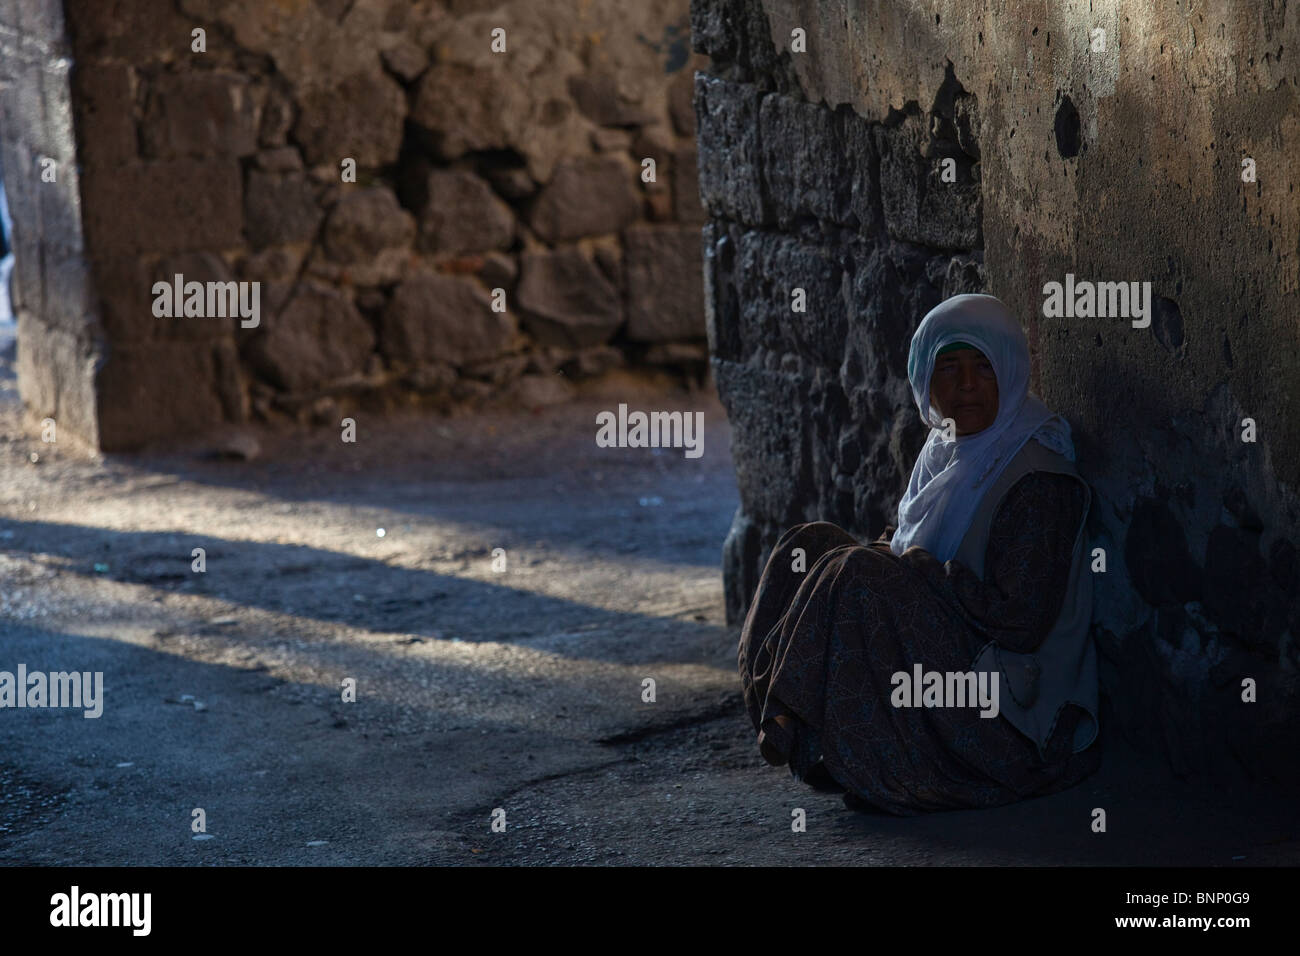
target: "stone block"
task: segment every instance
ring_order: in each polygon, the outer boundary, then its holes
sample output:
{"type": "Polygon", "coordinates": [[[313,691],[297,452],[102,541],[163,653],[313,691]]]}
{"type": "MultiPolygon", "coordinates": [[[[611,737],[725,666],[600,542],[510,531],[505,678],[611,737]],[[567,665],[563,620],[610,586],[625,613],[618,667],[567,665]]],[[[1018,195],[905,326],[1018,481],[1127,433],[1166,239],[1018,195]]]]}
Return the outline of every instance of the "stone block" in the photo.
{"type": "Polygon", "coordinates": [[[381,327],[381,350],[388,358],[412,365],[435,362],[458,366],[493,359],[510,350],[515,336],[515,324],[509,313],[492,311],[490,295],[472,279],[431,273],[419,273],[405,279],[396,289],[383,316],[381,327]]]}
{"type": "Polygon", "coordinates": [[[759,110],[758,138],[765,192],[778,225],[785,229],[804,216],[844,225],[849,210],[852,181],[850,168],[838,141],[836,116],[826,108],[777,94],[763,96],[759,110]]]}
{"type": "Polygon", "coordinates": [[[699,182],[702,205],[709,214],[756,226],[764,224],[769,217],[765,207],[760,174],[761,159],[758,141],[760,92],[755,87],[696,73],[696,105],[699,124],[699,182]]]}
{"type": "Polygon", "coordinates": [[[674,153],[672,167],[672,190],[674,202],[674,216],[680,222],[690,224],[702,224],[707,218],[700,200],[698,157],[696,149],[692,146],[679,149],[674,153]]]}
{"type": "Polygon", "coordinates": [[[300,392],[321,387],[363,371],[367,358],[376,345],[374,332],[349,299],[334,288],[307,281],[295,289],[271,287],[263,289],[260,333],[251,338],[244,352],[252,367],[274,386],[290,392],[300,392]],[[293,296],[279,312],[285,295],[293,296]]]}
{"type": "Polygon", "coordinates": [[[603,69],[595,69],[585,73],[573,74],[567,78],[567,90],[579,110],[597,126],[634,126],[652,122],[655,116],[637,101],[625,96],[619,88],[617,78],[613,72],[603,69]]]}
{"type": "Polygon", "coordinates": [[[55,250],[60,255],[80,255],[84,250],[82,211],[81,178],[75,165],[70,164],[59,168],[55,182],[33,182],[33,186],[39,206],[40,241],[46,255],[55,250]]]}
{"type": "Polygon", "coordinates": [[[280,173],[295,172],[303,169],[302,157],[296,147],[286,146],[273,148],[263,149],[256,154],[255,161],[258,169],[268,172],[280,173]]]}
{"type": "Polygon", "coordinates": [[[767,370],[714,358],[712,362],[720,400],[727,410],[732,430],[732,452],[742,508],[749,514],[763,515],[769,522],[789,524],[800,521],[805,503],[816,500],[817,490],[810,486],[811,474],[808,443],[805,439],[809,384],[801,375],[767,370]]]}
{"type": "MultiPolygon", "coordinates": [[[[188,60],[191,56],[191,29],[202,24],[179,14],[174,3],[143,2],[139,0],[65,0],[66,19],[69,25],[75,60],[80,63],[96,60],[112,60],[129,64],[136,68],[188,60]]],[[[209,28],[209,50],[213,51],[213,34],[209,28]]],[[[41,3],[30,6],[43,8],[53,5],[41,3]]]]}
{"type": "Polygon", "coordinates": [[[386,68],[404,82],[410,83],[416,80],[429,64],[429,57],[419,45],[403,36],[399,36],[396,41],[381,52],[381,57],[386,68]]]}
{"type": "Polygon", "coordinates": [[[703,262],[702,277],[705,329],[711,355],[730,361],[743,360],[737,279],[735,273],[740,228],[711,220],[701,231],[702,258],[703,262]]]}
{"type": "Polygon", "coordinates": [[[54,417],[60,428],[66,428],[93,445],[99,438],[96,374],[103,357],[98,343],[83,330],[78,334],[45,325],[38,316],[28,313],[19,313],[18,325],[16,367],[19,393],[29,412],[39,417],[54,417]]]}
{"type": "Polygon", "coordinates": [[[691,42],[695,52],[709,55],[717,66],[734,64],[740,68],[738,72],[747,79],[756,79],[767,87],[789,92],[798,89],[799,83],[788,54],[777,50],[772,37],[772,29],[763,4],[754,0],[712,0],[701,2],[690,3],[691,42]]]}
{"type": "Polygon", "coordinates": [[[235,279],[222,257],[209,252],[188,252],[168,256],[155,260],[141,256],[112,256],[96,260],[93,270],[100,317],[109,342],[135,344],[152,341],[230,338],[238,324],[237,318],[160,318],[153,315],[153,284],[159,281],[173,282],[176,274],[184,276],[184,281],[225,282],[235,279]]]}
{"type": "Polygon", "coordinates": [[[381,70],[376,59],[375,69],[352,74],[332,88],[314,88],[299,96],[299,114],[292,135],[300,146],[309,165],[329,165],[337,168],[344,158],[354,158],[360,168],[373,168],[396,162],[400,150],[407,107],[406,97],[401,85],[381,70]]]}
{"type": "Polygon", "coordinates": [[[873,132],[875,125],[846,107],[839,109],[837,129],[838,152],[841,156],[848,183],[848,211],[842,223],[856,228],[861,234],[873,236],[882,228],[879,197],[880,166],[873,132]]]}
{"type": "Polygon", "coordinates": [[[384,186],[375,186],[346,192],[329,214],[324,233],[324,249],[329,258],[339,263],[357,263],[372,260],[381,250],[408,247],[415,236],[415,218],[400,206],[392,190],[384,186]]]}
{"type": "Polygon", "coordinates": [[[962,153],[955,156],[957,182],[942,182],[942,156],[923,159],[920,153],[920,132],[914,120],[895,128],[878,128],[874,136],[880,160],[880,191],[886,227],[893,238],[943,249],[973,249],[982,245],[982,208],[978,166],[962,153]]]}
{"type": "Polygon", "coordinates": [[[701,237],[699,228],[692,226],[661,226],[637,225],[624,232],[628,311],[627,337],[633,341],[654,342],[699,338],[705,336],[701,237]]]}
{"type": "Polygon", "coordinates": [[[234,158],[205,160],[162,160],[106,170],[87,167],[82,178],[83,217],[87,247],[91,255],[234,248],[243,243],[243,204],[239,163],[234,158]]]}
{"type": "Polygon", "coordinates": [[[90,271],[87,261],[78,253],[47,247],[42,256],[41,264],[43,271],[44,303],[42,317],[49,326],[63,329],[77,335],[95,322],[90,271]]]}
{"type": "Polygon", "coordinates": [[[602,344],[610,339],[622,323],[621,303],[616,287],[608,281],[598,266],[578,248],[568,247],[552,251],[526,253],[522,256],[521,277],[516,296],[519,306],[525,312],[524,327],[540,344],[579,348],[602,344]]]}
{"type": "Polygon", "coordinates": [[[449,253],[507,249],[513,244],[515,233],[515,217],[509,206],[498,197],[487,182],[471,172],[455,170],[434,170],[428,173],[424,183],[424,202],[419,221],[420,247],[430,252],[449,253]]]}
{"type": "Polygon", "coordinates": [[[610,155],[568,158],[556,164],[552,179],[545,185],[533,202],[529,217],[530,224],[540,237],[551,243],[586,236],[618,232],[638,217],[640,207],[636,186],[639,181],[636,171],[621,157],[610,155]]]}
{"type": "Polygon", "coordinates": [[[189,157],[247,156],[256,151],[260,115],[247,77],[237,73],[219,70],[196,71],[159,75],[153,81],[141,123],[142,143],[147,158],[170,159],[189,157]]]}
{"type": "Polygon", "coordinates": [[[773,541],[765,544],[760,526],[744,512],[743,507],[737,507],[723,545],[723,567],[725,619],[729,627],[743,624],[753,595],[756,591],[766,557],[770,552],[773,541]]]}
{"type": "Polygon", "coordinates": [[[828,369],[837,369],[842,359],[846,325],[842,285],[843,273],[837,261],[823,249],[788,236],[751,230],[741,233],[738,245],[739,264],[735,272],[739,309],[740,342],[743,355],[758,348],[798,354],[828,369]],[[793,311],[797,289],[803,289],[803,312],[793,311]]]}
{"type": "Polygon", "coordinates": [[[134,103],[134,78],[132,69],[124,64],[87,62],[72,70],[72,82],[76,93],[77,125],[82,163],[86,165],[118,166],[136,161],[138,148],[134,103]]]}
{"type": "Polygon", "coordinates": [[[513,83],[502,83],[497,72],[473,66],[448,62],[432,64],[419,80],[410,119],[428,134],[433,151],[442,159],[453,160],[472,150],[504,149],[512,146],[518,131],[528,130],[531,111],[530,100],[525,90],[513,83]]]}
{"type": "Polygon", "coordinates": [[[244,198],[246,231],[249,243],[257,250],[272,245],[310,240],[315,236],[324,214],[317,201],[315,188],[303,173],[271,173],[250,169],[244,198]]]}
{"type": "Polygon", "coordinates": [[[668,108],[670,121],[677,135],[693,141],[696,134],[696,119],[694,105],[694,71],[687,69],[679,72],[670,85],[668,91],[668,108]]]}
{"type": "Polygon", "coordinates": [[[99,377],[98,388],[101,447],[106,451],[122,451],[134,449],[153,441],[190,433],[200,433],[224,422],[225,412],[218,383],[217,342],[171,342],[114,344],[99,377]]]}

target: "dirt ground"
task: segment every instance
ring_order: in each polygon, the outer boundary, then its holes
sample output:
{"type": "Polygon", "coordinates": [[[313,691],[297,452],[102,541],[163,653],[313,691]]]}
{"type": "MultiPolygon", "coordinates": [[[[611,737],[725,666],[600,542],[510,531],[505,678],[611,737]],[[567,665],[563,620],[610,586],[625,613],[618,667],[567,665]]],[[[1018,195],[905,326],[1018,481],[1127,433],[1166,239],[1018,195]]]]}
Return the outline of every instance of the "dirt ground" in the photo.
{"type": "Polygon", "coordinates": [[[0,396],[0,669],[103,671],[104,712],[97,720],[68,710],[0,709],[0,864],[129,864],[1185,864],[1239,866],[1300,863],[1295,798],[1242,781],[1191,786],[1106,734],[1102,771],[1075,790],[1009,807],[904,819],[854,813],[761,761],[739,698],[734,631],[724,627],[720,550],[738,499],[725,416],[712,393],[663,392],[616,380],[556,408],[459,416],[359,417],[354,445],[331,429],[263,432],[253,461],[210,458],[204,443],[107,458],[90,457],[64,440],[50,446],[22,422],[10,375],[0,396]],[[703,457],[688,460],[679,449],[598,449],[594,414],[622,402],[641,409],[702,409],[707,419],[703,457]],[[1107,833],[1091,831],[1093,807],[1107,809],[1107,833]],[[206,549],[206,572],[192,571],[193,548],[206,549]],[[194,809],[205,811],[206,834],[191,832],[194,809]],[[344,679],[356,680],[356,702],[341,700],[344,679]],[[806,811],[806,833],[791,830],[794,810],[806,811]],[[644,679],[655,680],[655,701],[642,701],[644,679]],[[505,830],[491,828],[495,810],[504,810],[505,830]]]}

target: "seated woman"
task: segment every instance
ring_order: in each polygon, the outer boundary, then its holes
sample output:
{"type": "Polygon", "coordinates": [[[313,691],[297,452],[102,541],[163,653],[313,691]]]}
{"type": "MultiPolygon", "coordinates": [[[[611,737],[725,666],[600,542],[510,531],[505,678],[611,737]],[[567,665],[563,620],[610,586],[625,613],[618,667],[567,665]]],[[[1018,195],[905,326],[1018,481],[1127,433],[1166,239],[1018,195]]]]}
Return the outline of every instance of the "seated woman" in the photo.
{"type": "Polygon", "coordinates": [[[738,658],[745,700],[764,757],[818,789],[842,793],[849,807],[907,815],[932,810],[994,806],[1071,787],[1097,768],[1097,663],[1089,631],[1093,592],[1083,526],[1092,494],[1073,466],[1074,451],[1069,424],[1028,393],[1029,357],[1025,334],[1000,300],[988,295],[957,295],[928,312],[913,336],[907,369],[917,407],[932,430],[919,455],[893,525],[869,546],[827,521],[797,525],[782,536],[768,560],[742,630],[738,658]],[[983,716],[977,706],[896,706],[891,699],[898,671],[911,678],[915,665],[945,674],[985,672],[988,687],[997,679],[998,716],[983,716]]]}

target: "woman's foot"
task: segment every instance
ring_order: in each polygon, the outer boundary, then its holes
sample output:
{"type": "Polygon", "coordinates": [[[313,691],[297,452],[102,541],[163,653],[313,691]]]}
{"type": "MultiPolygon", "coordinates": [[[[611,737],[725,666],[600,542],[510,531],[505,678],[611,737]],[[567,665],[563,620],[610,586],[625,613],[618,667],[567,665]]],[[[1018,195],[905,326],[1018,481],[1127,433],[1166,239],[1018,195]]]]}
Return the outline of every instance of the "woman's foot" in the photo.
{"type": "Polygon", "coordinates": [[[758,736],[758,742],[761,755],[770,765],[779,766],[788,763],[795,727],[794,719],[785,715],[778,715],[770,720],[775,726],[771,731],[761,730],[758,736]]]}

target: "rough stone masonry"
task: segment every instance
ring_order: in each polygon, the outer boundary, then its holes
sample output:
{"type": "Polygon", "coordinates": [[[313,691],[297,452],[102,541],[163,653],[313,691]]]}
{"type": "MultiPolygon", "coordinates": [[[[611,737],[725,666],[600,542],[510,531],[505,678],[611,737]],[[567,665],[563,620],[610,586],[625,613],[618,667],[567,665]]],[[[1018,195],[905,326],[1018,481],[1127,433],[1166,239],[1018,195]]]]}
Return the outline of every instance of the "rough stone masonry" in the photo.
{"type": "Polygon", "coordinates": [[[29,410],[103,450],[122,450],[244,422],[312,421],[337,428],[342,415],[407,406],[452,407],[498,401],[530,407],[566,399],[574,382],[623,364],[696,383],[708,375],[702,304],[692,74],[705,58],[690,52],[687,0],[561,2],[446,0],[0,0],[0,156],[14,220],[19,389],[29,410]],[[260,283],[261,322],[158,318],[151,289],[178,276],[197,283],[260,283]],[[54,181],[40,179],[44,159],[53,160],[54,181]]]}
{"type": "Polygon", "coordinates": [[[712,60],[695,82],[704,227],[706,318],[716,383],[730,416],[741,501],[724,550],[728,619],[740,622],[772,545],[790,523],[823,518],[870,538],[891,522],[925,433],[905,378],[910,336],[924,314],[946,296],[970,290],[995,293],[1025,319],[1034,366],[1031,389],[1072,423],[1082,474],[1095,491],[1088,538],[1107,555],[1107,570],[1095,576],[1094,632],[1102,655],[1103,725],[1168,758],[1175,769],[1294,779],[1300,720],[1297,483],[1300,479],[1300,363],[1294,319],[1300,282],[1299,107],[1300,8],[1137,10],[1114,3],[1020,2],[993,4],[875,0],[851,5],[762,0],[693,0],[693,46],[712,60]],[[1044,318],[1042,289],[1069,273],[1103,281],[1151,281],[1154,294],[1149,328],[1111,319],[1044,318]],[[806,313],[791,310],[794,289],[804,289],[806,313]],[[1242,701],[1247,678],[1257,684],[1257,703],[1242,701]],[[1258,426],[1257,441],[1242,441],[1247,417],[1258,426]],[[1247,156],[1260,174],[1256,182],[1241,176],[1247,156]]]}

